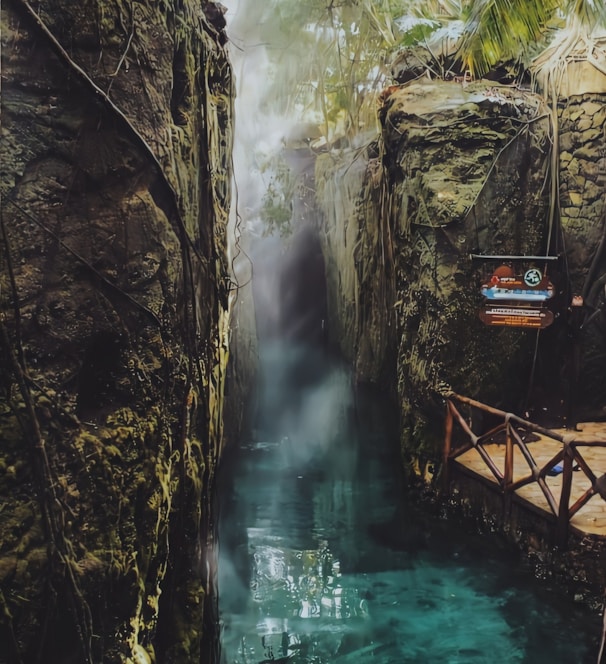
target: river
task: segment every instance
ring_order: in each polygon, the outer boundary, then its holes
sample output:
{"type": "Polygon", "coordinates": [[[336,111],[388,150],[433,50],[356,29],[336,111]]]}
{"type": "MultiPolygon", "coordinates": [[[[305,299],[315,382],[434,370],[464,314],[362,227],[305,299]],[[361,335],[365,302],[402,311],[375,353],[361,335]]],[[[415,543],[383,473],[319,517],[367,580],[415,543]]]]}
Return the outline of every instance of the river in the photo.
{"type": "Polygon", "coordinates": [[[228,455],[220,474],[219,569],[222,663],[229,664],[288,662],[295,664],[403,664],[408,663],[485,664],[596,664],[598,618],[532,576],[512,550],[441,515],[440,511],[417,505],[403,491],[393,413],[380,395],[354,395],[348,371],[320,349],[273,339],[262,347],[257,420],[253,435],[228,455]]]}

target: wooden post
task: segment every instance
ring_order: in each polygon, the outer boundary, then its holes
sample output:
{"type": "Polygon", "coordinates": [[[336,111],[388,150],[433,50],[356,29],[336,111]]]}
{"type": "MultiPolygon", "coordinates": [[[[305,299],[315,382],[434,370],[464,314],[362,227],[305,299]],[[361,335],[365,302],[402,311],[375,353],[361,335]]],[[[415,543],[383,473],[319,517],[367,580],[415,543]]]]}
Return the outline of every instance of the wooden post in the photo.
{"type": "Polygon", "coordinates": [[[569,510],[569,505],[573,472],[573,453],[568,441],[563,441],[564,448],[562,485],[559,506],[556,535],[556,539],[558,546],[565,548],[567,543],[569,519],[570,519],[569,510]]]}
{"type": "Polygon", "coordinates": [[[509,519],[511,507],[511,486],[513,482],[514,448],[513,446],[514,442],[511,430],[512,426],[509,417],[506,417],[506,444],[504,470],[503,485],[503,502],[504,516],[509,519]]]}
{"type": "Polygon", "coordinates": [[[452,442],[453,420],[453,414],[451,408],[450,402],[447,398],[446,403],[445,426],[445,432],[443,453],[441,477],[442,494],[448,494],[449,490],[449,475],[450,457],[452,442]]]}

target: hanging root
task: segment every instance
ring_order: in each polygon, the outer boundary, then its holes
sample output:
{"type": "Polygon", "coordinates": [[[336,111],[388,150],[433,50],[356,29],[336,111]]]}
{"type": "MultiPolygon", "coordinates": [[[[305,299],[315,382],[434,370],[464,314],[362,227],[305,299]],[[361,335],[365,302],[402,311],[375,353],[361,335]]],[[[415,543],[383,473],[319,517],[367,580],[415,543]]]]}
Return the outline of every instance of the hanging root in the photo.
{"type": "Polygon", "coordinates": [[[31,444],[35,479],[37,486],[37,492],[45,531],[48,542],[51,576],[58,561],[67,578],[71,605],[76,619],[76,627],[79,635],[85,662],[92,664],[92,619],[90,609],[83,595],[73,569],[74,554],[71,545],[64,532],[65,517],[63,508],[55,490],[55,482],[47,454],[46,447],[24,371],[10,342],[9,335],[3,320],[0,320],[0,338],[5,349],[13,375],[16,380],[28,417],[29,431],[25,432],[31,444]]]}

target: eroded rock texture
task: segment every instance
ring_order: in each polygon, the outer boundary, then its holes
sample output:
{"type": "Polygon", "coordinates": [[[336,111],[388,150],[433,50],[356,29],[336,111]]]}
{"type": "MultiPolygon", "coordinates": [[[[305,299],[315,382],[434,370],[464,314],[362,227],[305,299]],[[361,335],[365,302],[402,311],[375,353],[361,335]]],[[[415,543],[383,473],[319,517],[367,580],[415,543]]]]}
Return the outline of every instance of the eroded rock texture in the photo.
{"type": "Polygon", "coordinates": [[[391,90],[381,110],[382,136],[374,152],[352,154],[346,164],[328,170],[319,162],[318,190],[327,229],[343,228],[344,242],[328,242],[327,274],[346,296],[339,333],[358,363],[360,379],[388,376],[391,362],[403,424],[402,443],[414,455],[432,451],[441,436],[442,410],[439,394],[451,388],[506,408],[517,408],[524,397],[535,334],[517,329],[487,329],[478,318],[483,267],[470,259],[470,254],[545,254],[549,224],[550,114],[539,96],[481,82],[465,88],[457,83],[424,80],[391,90]],[[329,181],[321,189],[322,177],[329,181]]]}
{"type": "Polygon", "coordinates": [[[17,662],[199,661],[213,584],[209,492],[220,445],[223,379],[227,353],[224,340],[227,283],[224,244],[229,196],[229,158],[231,143],[231,73],[225,55],[221,13],[213,2],[120,2],[46,0],[31,7],[23,0],[11,0],[2,8],[2,213],[0,241],[0,421],[1,457],[0,570],[3,656],[17,662]]]}
{"type": "Polygon", "coordinates": [[[602,93],[595,91],[570,96],[559,108],[559,144],[561,220],[571,287],[574,293],[584,297],[583,324],[578,334],[579,352],[578,382],[575,407],[579,418],[593,418],[606,416],[606,309],[606,76],[601,76],[602,93]]]}
{"type": "Polygon", "coordinates": [[[328,328],[332,344],[338,347],[354,368],[358,382],[396,382],[393,367],[393,305],[394,301],[393,276],[393,243],[388,219],[389,202],[383,168],[376,143],[365,149],[353,150],[337,160],[330,154],[319,156],[316,166],[316,185],[318,206],[321,212],[320,233],[326,266],[328,309],[328,328]]]}
{"type": "Polygon", "coordinates": [[[536,416],[548,405],[554,422],[564,423],[566,417],[601,417],[606,401],[603,377],[606,366],[604,316],[605,228],[604,95],[596,90],[560,100],[557,120],[542,96],[486,81],[466,85],[425,79],[386,90],[380,114],[382,134],[375,144],[339,157],[328,153],[317,160],[316,175],[327,268],[330,322],[333,338],[355,364],[359,380],[383,381],[395,386],[403,420],[403,446],[413,455],[435,455],[441,438],[442,414],[441,393],[450,389],[517,412],[534,406],[536,416]],[[532,330],[485,327],[477,316],[483,301],[479,287],[496,264],[470,259],[470,255],[540,255],[560,253],[562,260],[548,268],[560,294],[550,305],[556,315],[554,324],[539,334],[532,330]],[[583,295],[585,306],[573,316],[567,307],[573,294],[583,295]]]}
{"type": "Polygon", "coordinates": [[[549,204],[550,123],[548,111],[539,96],[482,81],[466,87],[453,82],[422,81],[397,90],[387,99],[381,113],[384,132],[386,175],[391,198],[391,224],[393,229],[396,287],[398,395],[403,416],[405,443],[422,449],[437,439],[442,417],[438,394],[447,388],[508,409],[520,409],[528,382],[528,367],[536,334],[522,329],[486,328],[477,317],[482,301],[480,290],[487,264],[471,260],[469,255],[545,255],[549,225],[549,204]],[[427,435],[434,424],[434,436],[427,435]]]}

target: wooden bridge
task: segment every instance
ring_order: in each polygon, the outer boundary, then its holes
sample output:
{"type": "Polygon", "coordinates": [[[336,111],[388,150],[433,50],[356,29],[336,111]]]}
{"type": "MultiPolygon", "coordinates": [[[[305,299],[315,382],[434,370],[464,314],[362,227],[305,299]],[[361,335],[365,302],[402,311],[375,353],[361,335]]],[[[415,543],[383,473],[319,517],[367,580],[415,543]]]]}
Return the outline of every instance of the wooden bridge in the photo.
{"type": "Polygon", "coordinates": [[[503,495],[504,509],[509,509],[512,499],[521,502],[555,524],[557,544],[566,545],[569,532],[606,539],[606,423],[588,423],[578,425],[577,430],[551,430],[469,398],[452,393],[446,399],[443,481],[445,491],[449,486],[449,476],[454,464],[461,470],[487,483],[503,495]],[[477,435],[461,412],[477,409],[499,423],[487,432],[477,435]]]}

